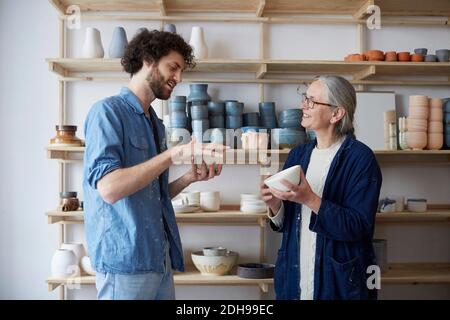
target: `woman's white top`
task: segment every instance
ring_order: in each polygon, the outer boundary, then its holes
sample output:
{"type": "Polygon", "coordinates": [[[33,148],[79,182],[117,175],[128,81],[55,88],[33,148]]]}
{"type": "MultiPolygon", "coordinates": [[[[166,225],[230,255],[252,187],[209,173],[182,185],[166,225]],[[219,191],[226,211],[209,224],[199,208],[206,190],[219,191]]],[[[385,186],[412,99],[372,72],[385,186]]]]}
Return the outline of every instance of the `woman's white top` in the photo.
{"type": "MultiPolygon", "coordinates": [[[[301,216],[300,243],[300,278],[301,300],[312,300],[314,295],[314,272],[316,244],[316,233],[309,230],[309,226],[312,212],[310,208],[302,204],[301,216]]],[[[344,140],[342,139],[325,149],[318,149],[317,147],[313,149],[307,171],[306,178],[313,192],[322,197],[324,187],[331,163],[344,140]]],[[[277,214],[273,217],[268,216],[277,227],[282,227],[284,220],[284,206],[282,205],[277,214]]]]}

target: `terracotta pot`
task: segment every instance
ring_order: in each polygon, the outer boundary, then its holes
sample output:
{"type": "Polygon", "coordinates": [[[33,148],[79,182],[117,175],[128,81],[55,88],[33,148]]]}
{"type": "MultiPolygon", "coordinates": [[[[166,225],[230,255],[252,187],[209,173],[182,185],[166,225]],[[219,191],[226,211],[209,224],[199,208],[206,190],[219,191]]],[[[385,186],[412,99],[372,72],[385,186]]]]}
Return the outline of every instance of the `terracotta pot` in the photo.
{"type": "Polygon", "coordinates": [[[415,132],[426,132],[428,127],[428,121],[424,119],[421,119],[407,118],[406,124],[407,128],[408,131],[415,132]]]}
{"type": "Polygon", "coordinates": [[[424,60],[424,56],[421,54],[412,54],[411,57],[411,61],[414,62],[423,62],[424,60]]]}
{"type": "Polygon", "coordinates": [[[429,115],[429,108],[425,107],[415,106],[410,106],[409,109],[409,118],[420,119],[427,120],[429,115]]]}
{"type": "Polygon", "coordinates": [[[411,95],[413,96],[409,96],[409,104],[410,106],[413,105],[428,106],[429,102],[429,100],[428,96],[422,95],[411,95]]]}
{"type": "Polygon", "coordinates": [[[389,51],[391,52],[386,52],[385,57],[385,61],[392,62],[393,62],[397,61],[397,53],[394,51],[389,51]]]}
{"type": "Polygon", "coordinates": [[[411,56],[409,52],[399,52],[397,55],[397,57],[398,61],[405,62],[407,62],[411,60],[411,56]]]}
{"type": "Polygon", "coordinates": [[[408,131],[407,134],[407,141],[410,148],[417,150],[421,150],[426,147],[428,142],[427,139],[427,133],[425,132],[412,132],[408,131]]]}
{"type": "Polygon", "coordinates": [[[430,107],[429,114],[429,120],[434,122],[435,121],[441,122],[442,123],[444,117],[443,116],[443,109],[439,108],[433,108],[435,107],[431,108],[430,107]]]}
{"type": "Polygon", "coordinates": [[[344,60],[349,62],[356,61],[364,61],[364,56],[361,54],[349,54],[344,60]]]}
{"type": "Polygon", "coordinates": [[[431,108],[438,108],[442,109],[443,104],[441,99],[435,98],[430,98],[429,100],[429,104],[431,108]]]}
{"type": "Polygon", "coordinates": [[[429,133],[428,136],[427,145],[427,149],[434,150],[439,150],[442,148],[444,140],[443,137],[444,137],[442,133],[429,133]]]}
{"type": "Polygon", "coordinates": [[[443,124],[442,120],[440,121],[430,121],[428,124],[428,133],[441,133],[441,135],[444,131],[443,124]]]}
{"type": "Polygon", "coordinates": [[[365,54],[368,58],[369,61],[383,61],[385,60],[385,56],[383,51],[377,50],[368,50],[370,51],[366,51],[365,54]]]}

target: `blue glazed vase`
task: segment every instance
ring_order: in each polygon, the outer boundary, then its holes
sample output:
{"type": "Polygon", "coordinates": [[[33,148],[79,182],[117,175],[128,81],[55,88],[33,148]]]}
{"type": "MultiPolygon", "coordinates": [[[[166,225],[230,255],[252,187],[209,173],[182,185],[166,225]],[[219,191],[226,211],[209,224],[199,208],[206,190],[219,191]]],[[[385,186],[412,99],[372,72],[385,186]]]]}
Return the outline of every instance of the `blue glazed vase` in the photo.
{"type": "Polygon", "coordinates": [[[189,102],[196,101],[201,101],[205,102],[206,105],[210,100],[211,102],[211,98],[207,92],[208,86],[208,84],[190,84],[190,93],[187,99],[188,99],[189,102]]]}
{"type": "Polygon", "coordinates": [[[112,39],[109,48],[109,58],[122,58],[124,54],[125,50],[125,49],[128,44],[126,33],[124,28],[122,27],[116,27],[114,30],[112,39]]]}

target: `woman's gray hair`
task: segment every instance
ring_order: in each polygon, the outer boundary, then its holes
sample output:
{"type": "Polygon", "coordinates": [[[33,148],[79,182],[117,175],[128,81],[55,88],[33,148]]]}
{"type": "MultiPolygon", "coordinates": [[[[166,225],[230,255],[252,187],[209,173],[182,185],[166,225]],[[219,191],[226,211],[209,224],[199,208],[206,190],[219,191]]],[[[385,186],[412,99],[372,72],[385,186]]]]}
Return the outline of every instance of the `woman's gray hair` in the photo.
{"type": "Polygon", "coordinates": [[[343,118],[335,125],[334,133],[337,137],[341,137],[350,134],[354,136],[353,120],[356,109],[356,93],[352,84],[344,78],[339,76],[324,75],[316,77],[313,81],[320,81],[323,85],[325,89],[325,97],[328,103],[340,107],[344,108],[346,112],[343,118]]]}

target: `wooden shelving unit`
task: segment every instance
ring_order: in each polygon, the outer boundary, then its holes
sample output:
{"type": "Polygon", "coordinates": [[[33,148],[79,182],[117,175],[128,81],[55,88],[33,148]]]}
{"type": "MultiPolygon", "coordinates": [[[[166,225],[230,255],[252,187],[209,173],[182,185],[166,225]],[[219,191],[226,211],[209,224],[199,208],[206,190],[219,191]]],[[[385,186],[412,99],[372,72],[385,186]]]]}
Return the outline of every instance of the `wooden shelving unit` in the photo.
{"type": "MultiPolygon", "coordinates": [[[[446,263],[397,263],[389,264],[389,271],[381,275],[381,284],[450,284],[450,264],[446,263]]],[[[202,276],[199,272],[189,269],[184,273],[178,273],[174,275],[174,281],[176,285],[234,285],[238,286],[243,285],[258,285],[264,293],[268,291],[268,285],[273,284],[273,279],[247,279],[241,278],[233,274],[222,276],[202,276]]],[[[95,276],[80,276],[82,277],[62,278],[48,278],[47,282],[50,292],[61,285],[91,285],[95,284],[95,276]]]]}
{"type": "MultiPolygon", "coordinates": [[[[264,83],[298,83],[311,81],[312,76],[324,74],[337,74],[351,76],[353,84],[382,85],[396,84],[401,85],[416,85],[421,84],[450,86],[450,80],[406,80],[386,79],[386,77],[401,76],[427,76],[435,78],[439,76],[450,77],[450,63],[434,62],[374,62],[370,61],[358,62],[330,61],[284,60],[253,60],[211,59],[209,60],[198,60],[194,69],[188,71],[184,80],[186,82],[264,83]],[[238,74],[235,79],[214,77],[214,73],[223,73],[238,74]],[[285,75],[303,77],[294,79],[285,75]],[[242,77],[243,72],[248,77],[242,77]]],[[[61,80],[70,81],[121,80],[125,81],[129,78],[124,74],[120,75],[121,70],[120,59],[75,59],[60,58],[56,59],[46,59],[50,70],[59,75],[61,80]],[[110,74],[99,76],[96,73],[106,73],[110,74]]]]}
{"type": "MultiPolygon", "coordinates": [[[[165,22],[194,21],[237,23],[257,23],[260,28],[259,58],[250,60],[228,59],[213,59],[197,61],[196,67],[185,74],[184,82],[235,83],[254,83],[259,85],[260,101],[264,101],[264,84],[296,84],[311,81],[312,76],[323,74],[338,74],[347,76],[362,90],[364,85],[450,86],[450,63],[410,63],[276,60],[266,58],[267,29],[267,24],[354,24],[357,28],[357,52],[366,51],[363,27],[366,22],[366,10],[369,5],[378,5],[381,10],[384,25],[412,25],[449,27],[450,1],[438,0],[421,1],[399,0],[342,0],[328,1],[306,0],[251,0],[247,1],[225,0],[221,1],[211,0],[118,0],[114,1],[94,0],[48,0],[59,12],[59,58],[46,59],[49,69],[58,75],[59,89],[59,124],[66,124],[66,91],[68,83],[75,81],[125,81],[129,79],[121,70],[120,59],[75,59],[66,57],[67,46],[66,29],[70,13],[66,11],[70,5],[78,5],[83,15],[83,20],[108,20],[159,21],[162,27],[165,22]],[[416,76],[420,76],[420,80],[410,80],[416,76]],[[325,15],[341,16],[331,18],[325,15]]],[[[233,208],[225,208],[217,213],[176,214],[177,222],[183,224],[257,225],[260,231],[260,261],[264,261],[264,230],[266,223],[266,214],[244,214],[233,208]]],[[[450,283],[450,264],[393,264],[388,272],[382,276],[382,283],[450,283]]],[[[433,151],[374,151],[381,165],[393,165],[450,164],[450,150],[433,151]]],[[[274,279],[252,280],[239,278],[234,275],[218,277],[206,277],[191,269],[185,273],[175,275],[175,284],[185,285],[257,285],[265,293],[274,279]]],[[[426,213],[420,214],[406,212],[377,215],[377,223],[411,222],[450,222],[450,209],[433,209],[426,213]]],[[[82,161],[84,147],[62,147],[48,146],[46,150],[48,158],[59,160],[59,189],[64,192],[66,183],[66,164],[82,161]]],[[[65,228],[66,224],[83,223],[83,210],[72,212],[51,211],[47,213],[48,223],[59,225],[59,243],[65,242],[65,228]]],[[[95,276],[84,276],[67,279],[47,278],[49,291],[60,287],[60,299],[65,299],[65,286],[95,284],[95,276]]],[[[271,150],[267,156],[276,155],[276,164],[281,165],[287,157],[289,150],[271,150]]],[[[235,159],[243,155],[245,159],[252,159],[252,153],[239,150],[230,152],[228,158],[235,159]]],[[[261,165],[257,161],[251,163],[243,161],[247,164],[261,165]]]]}

